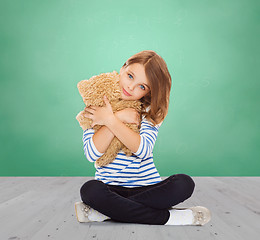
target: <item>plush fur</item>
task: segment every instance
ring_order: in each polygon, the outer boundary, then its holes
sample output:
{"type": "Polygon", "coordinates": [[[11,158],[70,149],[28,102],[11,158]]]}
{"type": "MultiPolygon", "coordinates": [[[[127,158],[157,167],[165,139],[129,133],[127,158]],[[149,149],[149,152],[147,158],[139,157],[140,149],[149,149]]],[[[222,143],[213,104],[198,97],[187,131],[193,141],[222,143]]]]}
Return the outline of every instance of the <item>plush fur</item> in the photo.
{"type": "MultiPolygon", "coordinates": [[[[141,111],[141,102],[138,100],[133,101],[129,101],[121,99],[121,94],[119,84],[119,74],[115,71],[107,73],[103,73],[99,75],[91,77],[89,80],[84,80],[80,81],[77,85],[79,92],[82,97],[86,107],[93,106],[97,106],[101,107],[105,105],[103,98],[105,94],[106,95],[112,107],[114,113],[123,109],[128,108],[133,108],[140,113],[141,111]]],[[[131,156],[132,152],[128,149],[120,142],[118,138],[114,137],[114,138],[106,151],[96,162],[96,166],[104,166],[112,162],[115,158],[118,152],[122,149],[127,156],[131,156]]],[[[79,123],[83,130],[91,128],[92,120],[84,116],[84,111],[81,111],[76,117],[79,123]]],[[[139,134],[140,125],[138,126],[135,124],[125,124],[130,128],[139,134]]],[[[103,126],[100,125],[95,125],[93,128],[95,132],[103,126]]]]}

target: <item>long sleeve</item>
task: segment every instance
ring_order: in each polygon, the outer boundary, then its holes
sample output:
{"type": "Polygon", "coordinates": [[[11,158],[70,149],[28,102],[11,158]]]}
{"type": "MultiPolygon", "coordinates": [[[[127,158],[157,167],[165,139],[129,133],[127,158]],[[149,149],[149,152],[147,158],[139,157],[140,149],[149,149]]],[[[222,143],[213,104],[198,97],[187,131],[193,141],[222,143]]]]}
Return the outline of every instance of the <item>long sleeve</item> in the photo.
{"type": "Polygon", "coordinates": [[[100,153],[96,148],[93,141],[94,130],[91,128],[92,129],[84,130],[83,133],[83,139],[84,149],[84,153],[88,161],[93,162],[94,162],[101,157],[104,153],[100,153]]]}
{"type": "Polygon", "coordinates": [[[147,120],[144,118],[141,123],[140,134],[141,139],[140,144],[138,150],[134,154],[138,157],[142,159],[146,159],[152,155],[152,154],[156,139],[157,139],[158,130],[162,123],[158,124],[159,125],[154,126],[147,120]]]}

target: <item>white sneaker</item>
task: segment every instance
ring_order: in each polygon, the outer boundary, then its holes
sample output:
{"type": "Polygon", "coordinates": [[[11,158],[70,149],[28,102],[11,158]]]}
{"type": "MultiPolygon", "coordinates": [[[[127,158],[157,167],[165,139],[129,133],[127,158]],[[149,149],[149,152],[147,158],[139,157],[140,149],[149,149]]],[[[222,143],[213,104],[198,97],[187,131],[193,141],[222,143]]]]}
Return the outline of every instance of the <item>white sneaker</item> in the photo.
{"type": "Polygon", "coordinates": [[[201,226],[206,224],[207,223],[211,220],[211,215],[210,210],[202,206],[194,206],[196,207],[182,208],[170,208],[172,209],[181,210],[185,210],[189,209],[192,210],[193,219],[191,224],[186,224],[189,225],[197,225],[201,226]]]}
{"type": "Polygon", "coordinates": [[[102,222],[110,218],[95,210],[82,202],[76,202],[75,204],[75,208],[77,219],[80,222],[102,222]]]}

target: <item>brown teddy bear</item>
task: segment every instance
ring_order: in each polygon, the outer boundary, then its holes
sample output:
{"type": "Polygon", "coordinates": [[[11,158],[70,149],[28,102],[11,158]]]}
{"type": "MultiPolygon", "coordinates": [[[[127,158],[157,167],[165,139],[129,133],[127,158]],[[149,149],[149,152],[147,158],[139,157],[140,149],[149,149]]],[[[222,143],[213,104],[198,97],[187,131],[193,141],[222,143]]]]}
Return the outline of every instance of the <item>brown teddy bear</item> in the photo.
{"type": "MultiPolygon", "coordinates": [[[[91,77],[89,80],[84,80],[80,81],[77,85],[79,92],[82,97],[86,107],[93,106],[97,106],[101,107],[105,105],[103,97],[106,96],[110,103],[114,113],[123,109],[128,108],[133,108],[141,114],[141,101],[137,100],[123,100],[121,97],[121,91],[119,85],[119,74],[115,71],[107,73],[103,73],[99,75],[91,77]]],[[[122,149],[127,156],[131,156],[132,152],[128,149],[120,142],[118,138],[114,137],[108,148],[104,154],[96,161],[96,166],[104,166],[112,162],[115,158],[118,152],[122,149]]],[[[79,123],[83,130],[91,128],[92,120],[84,116],[85,111],[81,111],[76,117],[79,123]]],[[[131,124],[125,123],[127,126],[139,134],[140,127],[135,124],[131,124]]],[[[100,125],[95,125],[93,128],[95,132],[103,126],[100,125]]],[[[140,118],[141,121],[141,115],[140,118]]]]}

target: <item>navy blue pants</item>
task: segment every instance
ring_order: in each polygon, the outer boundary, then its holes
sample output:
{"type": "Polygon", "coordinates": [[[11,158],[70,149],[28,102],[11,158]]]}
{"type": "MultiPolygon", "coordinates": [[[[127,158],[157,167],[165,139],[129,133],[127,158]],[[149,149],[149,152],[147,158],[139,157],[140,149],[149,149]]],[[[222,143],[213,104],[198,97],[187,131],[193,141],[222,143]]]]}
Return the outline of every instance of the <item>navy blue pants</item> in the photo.
{"type": "Polygon", "coordinates": [[[159,225],[163,225],[168,221],[170,214],[168,209],[173,206],[183,202],[191,196],[194,190],[195,184],[191,177],[185,174],[175,174],[162,181],[159,183],[147,186],[130,188],[121,186],[109,185],[97,180],[91,180],[83,184],[80,190],[81,199],[86,204],[98,211],[109,217],[115,221],[130,223],[135,223],[159,225]]]}

